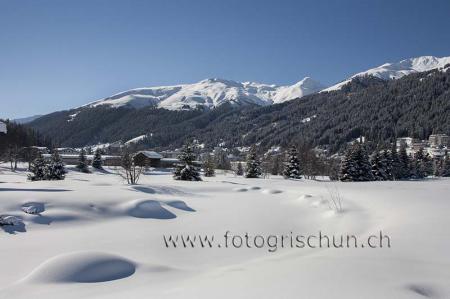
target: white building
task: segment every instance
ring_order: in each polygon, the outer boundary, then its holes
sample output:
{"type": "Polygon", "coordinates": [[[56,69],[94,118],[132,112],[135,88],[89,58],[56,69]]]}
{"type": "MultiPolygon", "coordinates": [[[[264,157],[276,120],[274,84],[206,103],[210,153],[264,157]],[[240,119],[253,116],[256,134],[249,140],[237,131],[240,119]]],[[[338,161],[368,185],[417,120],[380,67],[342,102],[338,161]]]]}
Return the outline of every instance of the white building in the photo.
{"type": "Polygon", "coordinates": [[[0,123],[0,133],[5,133],[6,135],[7,131],[7,128],[6,123],[2,122],[1,120],[0,123]]]}
{"type": "Polygon", "coordinates": [[[430,135],[429,140],[430,146],[435,147],[441,147],[450,146],[450,136],[449,136],[445,134],[432,134],[434,135],[430,135]]]}
{"type": "Polygon", "coordinates": [[[79,154],[79,151],[73,148],[63,147],[65,148],[56,148],[56,151],[60,154],[66,154],[70,155],[72,154],[76,155],[79,154]]]}
{"type": "Polygon", "coordinates": [[[397,138],[397,143],[396,141],[397,148],[399,148],[403,145],[407,146],[405,147],[410,147],[414,141],[414,139],[410,137],[403,137],[401,138],[397,138]]]}

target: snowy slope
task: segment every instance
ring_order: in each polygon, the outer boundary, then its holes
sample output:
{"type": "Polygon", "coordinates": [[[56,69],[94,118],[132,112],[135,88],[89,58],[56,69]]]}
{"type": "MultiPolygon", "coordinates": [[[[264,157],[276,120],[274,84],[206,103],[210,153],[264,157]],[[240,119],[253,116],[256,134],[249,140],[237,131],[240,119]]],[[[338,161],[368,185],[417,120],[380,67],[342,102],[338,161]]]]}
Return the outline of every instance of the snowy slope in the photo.
{"type": "Polygon", "coordinates": [[[172,86],[141,88],[131,90],[119,93],[110,97],[91,103],[85,106],[94,107],[102,105],[107,105],[112,107],[131,106],[137,108],[153,105],[170,110],[190,109],[199,107],[212,108],[228,103],[235,105],[253,104],[262,106],[282,102],[317,92],[324,88],[320,83],[308,77],[291,86],[282,86],[263,84],[251,82],[244,82],[244,83],[216,78],[203,80],[197,83],[172,86]]]}
{"type": "Polygon", "coordinates": [[[322,91],[331,91],[340,89],[354,78],[363,76],[367,75],[371,75],[385,80],[393,79],[397,79],[410,74],[414,73],[427,71],[438,68],[443,68],[445,65],[450,63],[450,57],[444,57],[440,58],[432,56],[420,56],[422,57],[412,58],[406,59],[396,63],[386,63],[380,66],[356,74],[352,76],[348,79],[341,82],[325,89],[322,91]]]}
{"type": "MultiPolygon", "coordinates": [[[[86,174],[70,170],[65,181],[28,182],[24,171],[11,172],[7,163],[0,166],[0,215],[13,215],[23,220],[23,226],[0,226],[0,243],[1,247],[0,272],[0,298],[29,299],[70,299],[177,298],[190,299],[213,298],[217,299],[242,298],[381,299],[450,298],[450,263],[448,230],[450,202],[448,198],[449,178],[417,181],[350,183],[303,180],[295,181],[273,176],[269,179],[251,179],[219,174],[202,182],[186,182],[173,180],[170,172],[154,172],[143,174],[137,186],[127,186],[113,168],[105,167],[105,171],[86,174]],[[371,235],[377,235],[380,230],[391,239],[391,247],[375,248],[305,248],[290,247],[290,233],[305,235],[322,233],[329,236],[351,234],[362,240],[371,235]],[[226,230],[233,236],[260,235],[267,238],[262,248],[257,248],[250,237],[251,249],[244,245],[235,249],[228,240],[229,247],[165,248],[163,235],[198,234],[215,236],[216,244],[223,243],[226,230]],[[343,199],[343,212],[335,214],[329,207],[330,190],[338,190],[343,199]],[[277,249],[269,253],[269,235],[278,236],[287,235],[284,248],[279,237],[276,241],[277,249]],[[40,214],[26,213],[32,205],[40,214]]],[[[317,247],[317,238],[311,241],[317,247]]]]}

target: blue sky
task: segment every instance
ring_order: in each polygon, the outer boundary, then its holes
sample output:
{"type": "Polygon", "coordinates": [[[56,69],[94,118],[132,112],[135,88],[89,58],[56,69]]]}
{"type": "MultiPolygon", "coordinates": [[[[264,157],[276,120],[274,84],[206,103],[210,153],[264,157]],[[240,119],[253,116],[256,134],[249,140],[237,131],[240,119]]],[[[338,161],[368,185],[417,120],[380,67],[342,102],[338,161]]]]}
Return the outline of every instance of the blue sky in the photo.
{"type": "Polygon", "coordinates": [[[450,56],[450,1],[363,0],[259,1],[232,0],[210,1],[132,1],[95,0],[79,1],[26,1],[0,0],[0,117],[16,118],[71,108],[130,88],[196,82],[205,78],[218,77],[240,81],[251,81],[280,84],[292,84],[309,75],[327,85],[340,81],[352,74],[384,63],[422,55],[450,56]]]}

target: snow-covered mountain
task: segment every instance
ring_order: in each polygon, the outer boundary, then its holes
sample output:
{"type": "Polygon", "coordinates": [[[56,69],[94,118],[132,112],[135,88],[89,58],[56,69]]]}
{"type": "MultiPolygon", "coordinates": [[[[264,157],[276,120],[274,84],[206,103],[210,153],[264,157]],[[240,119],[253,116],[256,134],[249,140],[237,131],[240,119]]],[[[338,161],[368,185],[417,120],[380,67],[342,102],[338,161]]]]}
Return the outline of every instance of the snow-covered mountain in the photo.
{"type": "Polygon", "coordinates": [[[233,105],[240,105],[253,104],[261,106],[279,103],[320,91],[325,87],[320,83],[308,77],[291,86],[281,86],[264,84],[252,82],[239,82],[215,78],[203,80],[197,83],[171,86],[153,87],[134,89],[116,94],[110,97],[87,104],[85,107],[93,107],[104,105],[113,107],[130,106],[137,108],[153,105],[170,110],[192,109],[199,107],[211,108],[219,106],[225,103],[229,103],[233,105]]]}
{"type": "Polygon", "coordinates": [[[362,77],[360,76],[370,75],[386,80],[393,79],[397,79],[409,74],[428,71],[433,69],[442,68],[446,65],[450,63],[450,57],[444,57],[440,58],[433,56],[423,56],[419,57],[406,59],[396,63],[386,63],[380,66],[356,74],[352,76],[348,79],[341,82],[337,84],[322,90],[323,92],[328,91],[339,90],[346,84],[356,77],[362,77]]]}

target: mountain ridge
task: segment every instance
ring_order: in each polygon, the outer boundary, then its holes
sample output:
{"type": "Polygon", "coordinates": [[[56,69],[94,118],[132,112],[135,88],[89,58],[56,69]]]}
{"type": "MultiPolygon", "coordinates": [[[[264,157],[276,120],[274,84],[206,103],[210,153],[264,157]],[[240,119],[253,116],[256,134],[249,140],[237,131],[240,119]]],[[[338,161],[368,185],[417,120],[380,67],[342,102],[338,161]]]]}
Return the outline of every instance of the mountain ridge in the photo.
{"type": "Polygon", "coordinates": [[[401,60],[400,62],[392,63],[385,63],[377,67],[360,72],[353,75],[347,79],[322,90],[321,92],[327,92],[341,89],[345,85],[349,83],[352,79],[369,75],[385,80],[398,79],[406,75],[414,73],[429,71],[434,69],[443,68],[448,64],[450,64],[450,57],[422,56],[416,57],[401,60]]]}
{"type": "Polygon", "coordinates": [[[307,77],[292,85],[282,86],[252,82],[240,82],[218,78],[213,78],[202,80],[196,83],[167,86],[146,87],[133,89],[118,93],[109,97],[92,102],[80,107],[96,107],[102,105],[113,107],[121,107],[126,106],[136,108],[142,108],[148,106],[153,106],[170,110],[178,110],[203,108],[210,109],[226,103],[236,106],[251,104],[263,106],[279,103],[308,95],[322,90],[325,86],[309,77],[307,77]]]}

